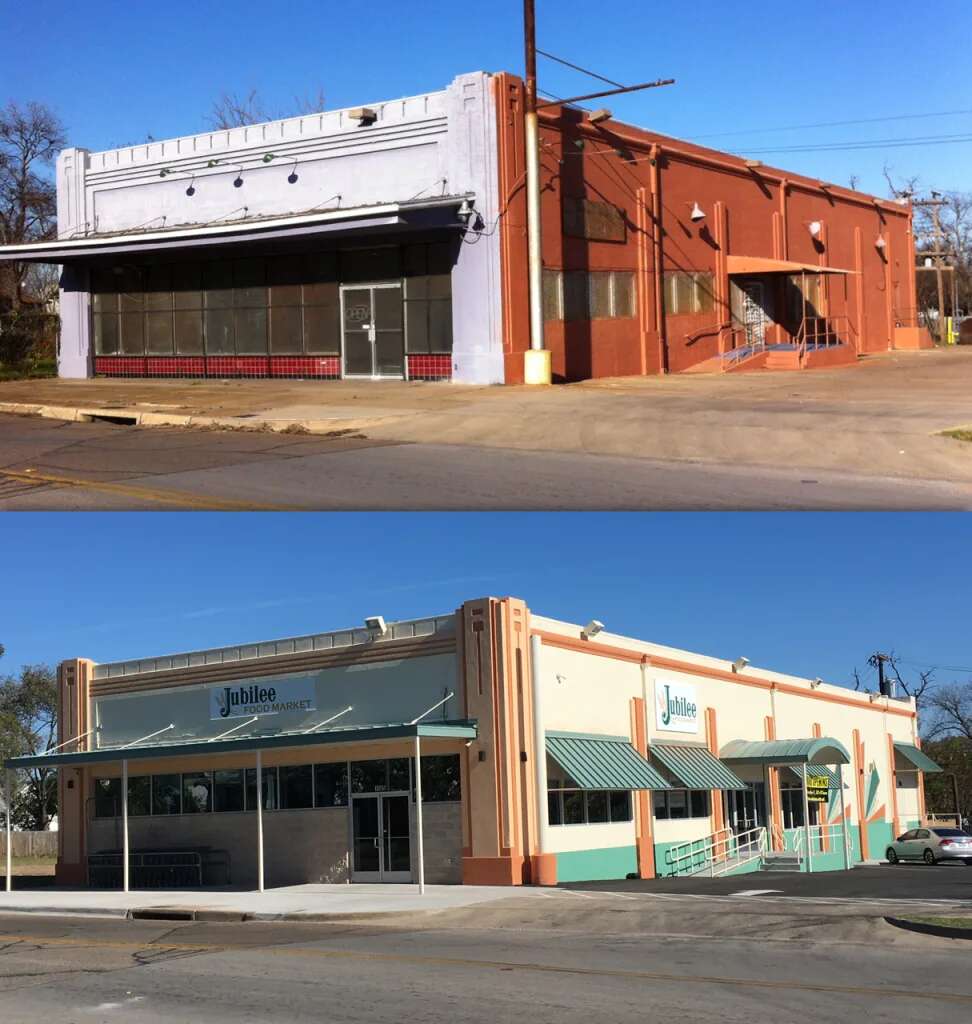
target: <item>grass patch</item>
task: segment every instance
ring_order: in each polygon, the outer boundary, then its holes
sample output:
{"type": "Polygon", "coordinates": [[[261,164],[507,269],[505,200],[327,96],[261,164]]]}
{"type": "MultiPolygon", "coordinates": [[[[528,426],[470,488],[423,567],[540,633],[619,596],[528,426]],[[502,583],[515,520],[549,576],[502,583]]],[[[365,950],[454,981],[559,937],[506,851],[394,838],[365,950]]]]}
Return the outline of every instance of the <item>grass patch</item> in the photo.
{"type": "Polygon", "coordinates": [[[943,431],[942,435],[961,441],[972,442],[972,428],[958,428],[943,431]]]}
{"type": "Polygon", "coordinates": [[[27,379],[51,378],[57,376],[57,368],[55,360],[40,360],[35,363],[25,366],[17,367],[0,364],[0,381],[27,379]]]}

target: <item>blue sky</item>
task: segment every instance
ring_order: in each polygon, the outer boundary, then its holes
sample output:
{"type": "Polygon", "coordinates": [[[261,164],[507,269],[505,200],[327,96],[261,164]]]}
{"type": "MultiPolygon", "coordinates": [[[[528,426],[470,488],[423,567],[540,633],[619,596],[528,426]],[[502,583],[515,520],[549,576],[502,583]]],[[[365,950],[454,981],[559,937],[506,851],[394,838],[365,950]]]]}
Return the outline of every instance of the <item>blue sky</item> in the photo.
{"type": "Polygon", "coordinates": [[[759,665],[844,683],[873,650],[891,648],[912,660],[970,667],[968,583],[972,575],[972,517],[967,515],[849,514],[250,514],[68,514],[5,516],[0,641],[8,648],[0,672],[13,672],[23,663],[82,656],[108,661],[354,626],[373,613],[393,619],[449,612],[464,600],[488,594],[522,596],[538,613],[579,622],[598,617],[612,631],[728,658],[744,655],[759,665]]]}
{"type": "MultiPolygon", "coordinates": [[[[657,2],[622,0],[537,0],[540,47],[626,83],[674,77],[678,85],[610,101],[618,117],[661,131],[748,154],[780,147],[879,142],[878,149],[757,153],[764,161],[843,184],[855,173],[862,189],[885,192],[884,163],[900,176],[920,175],[922,187],[972,190],[972,142],[888,147],[881,140],[972,134],[972,80],[946,29],[969,24],[968,0],[937,0],[934,21],[946,31],[935,55],[915,4],[901,0],[822,0],[801,9],[774,0],[657,2]],[[782,131],[799,125],[955,111],[966,113],[782,131]]],[[[223,91],[258,89],[273,109],[322,88],[331,108],[438,89],[461,71],[522,69],[521,0],[423,0],[419,5],[377,0],[363,6],[325,0],[234,0],[170,0],[162,4],[125,0],[36,0],[5,4],[0,20],[5,56],[0,68],[0,101],[36,99],[53,105],[68,125],[72,144],[97,149],[202,130],[213,99],[223,91]]],[[[543,60],[540,84],[556,95],[590,92],[590,81],[543,60]]]]}

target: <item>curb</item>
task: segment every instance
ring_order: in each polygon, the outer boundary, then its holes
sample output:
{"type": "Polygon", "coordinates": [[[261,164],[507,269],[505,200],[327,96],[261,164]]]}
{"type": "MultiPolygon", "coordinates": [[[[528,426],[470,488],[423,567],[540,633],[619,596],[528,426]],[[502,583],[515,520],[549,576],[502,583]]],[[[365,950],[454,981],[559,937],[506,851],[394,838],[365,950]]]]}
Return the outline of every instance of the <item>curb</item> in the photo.
{"type": "Polygon", "coordinates": [[[972,928],[962,929],[945,926],[939,926],[921,922],[916,922],[901,918],[885,917],[885,922],[893,927],[910,932],[938,937],[963,940],[967,941],[972,940],[972,928]]]}
{"type": "Polygon", "coordinates": [[[154,906],[115,908],[103,907],[60,907],[56,906],[6,907],[0,906],[0,916],[17,915],[104,917],[144,921],[203,922],[215,923],[222,922],[286,922],[331,923],[376,921],[409,917],[428,916],[437,912],[425,910],[318,912],[258,912],[204,907],[154,906]]]}
{"type": "Polygon", "coordinates": [[[258,415],[236,416],[215,416],[152,412],[127,407],[113,408],[59,406],[28,403],[0,402],[0,413],[29,416],[72,422],[108,422],[123,425],[147,427],[168,427],[304,434],[323,436],[343,436],[401,416],[375,417],[336,419],[269,419],[258,415]]]}

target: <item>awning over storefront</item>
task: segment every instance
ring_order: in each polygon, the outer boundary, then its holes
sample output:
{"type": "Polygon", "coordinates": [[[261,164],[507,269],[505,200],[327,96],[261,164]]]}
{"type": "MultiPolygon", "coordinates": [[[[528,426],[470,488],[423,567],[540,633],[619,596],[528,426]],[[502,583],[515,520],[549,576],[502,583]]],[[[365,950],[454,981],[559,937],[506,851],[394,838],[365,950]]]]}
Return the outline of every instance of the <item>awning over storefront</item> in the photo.
{"type": "Polygon", "coordinates": [[[546,751],[582,790],[666,790],[672,788],[652,765],[633,748],[627,737],[596,735],[562,732],[546,732],[546,751]]]}
{"type": "Polygon", "coordinates": [[[747,785],[705,747],[687,744],[662,744],[652,743],[651,748],[651,755],[671,772],[677,781],[689,789],[702,790],[745,790],[747,785]]]}
{"type": "Polygon", "coordinates": [[[927,773],[940,773],[944,770],[916,746],[910,744],[894,742],[896,770],[910,771],[915,770],[927,773]]]}
{"type": "Polygon", "coordinates": [[[221,223],[207,223],[158,229],[87,235],[77,238],[30,244],[0,246],[0,261],[63,264],[103,257],[132,256],[173,250],[200,249],[268,241],[275,242],[370,231],[421,228],[463,227],[455,212],[460,205],[473,199],[471,193],[398,203],[386,203],[354,208],[306,211],[284,216],[226,219],[221,223]]]}
{"type": "Polygon", "coordinates": [[[806,273],[811,274],[828,274],[849,275],[857,271],[792,261],[760,257],[737,256],[729,255],[727,259],[727,269],[729,275],[750,275],[771,273],[794,274],[806,273]]]}
{"type": "Polygon", "coordinates": [[[720,759],[733,764],[775,765],[808,764],[850,764],[850,756],[845,747],[837,740],[831,737],[812,737],[812,738],[758,741],[732,740],[720,750],[720,759]]]}
{"type": "Polygon", "coordinates": [[[249,752],[325,744],[365,742],[421,737],[434,738],[475,739],[477,735],[477,724],[475,720],[423,723],[404,723],[330,729],[310,732],[288,733],[260,736],[243,736],[220,740],[148,744],[137,746],[109,747],[86,751],[8,758],[4,767],[15,768],[73,766],[153,759],[249,752]]]}

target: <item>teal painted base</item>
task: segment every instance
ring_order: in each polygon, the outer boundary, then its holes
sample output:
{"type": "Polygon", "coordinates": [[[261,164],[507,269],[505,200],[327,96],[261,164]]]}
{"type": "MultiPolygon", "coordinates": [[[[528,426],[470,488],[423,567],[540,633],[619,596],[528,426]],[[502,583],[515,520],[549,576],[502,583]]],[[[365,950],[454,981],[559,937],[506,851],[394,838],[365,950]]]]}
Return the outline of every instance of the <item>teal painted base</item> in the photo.
{"type": "Polygon", "coordinates": [[[867,827],[868,842],[870,860],[884,860],[888,846],[894,838],[892,826],[887,822],[882,821],[870,823],[867,827]]]}
{"type": "Polygon", "coordinates": [[[565,882],[623,879],[629,874],[638,872],[637,854],[635,846],[569,852],[556,854],[557,872],[557,882],[565,882]]]}

